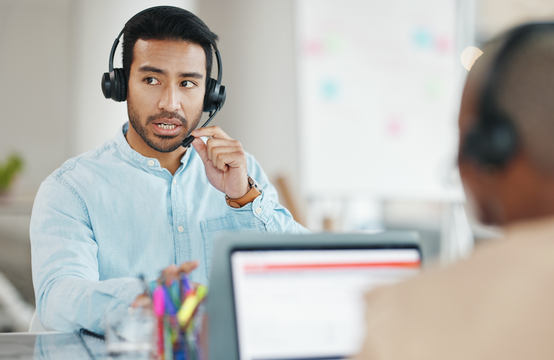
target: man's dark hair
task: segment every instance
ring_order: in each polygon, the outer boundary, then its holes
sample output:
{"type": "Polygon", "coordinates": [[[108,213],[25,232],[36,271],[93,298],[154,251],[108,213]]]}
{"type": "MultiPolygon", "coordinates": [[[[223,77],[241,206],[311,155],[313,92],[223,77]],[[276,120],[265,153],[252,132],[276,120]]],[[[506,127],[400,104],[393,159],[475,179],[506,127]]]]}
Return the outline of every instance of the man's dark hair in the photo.
{"type": "Polygon", "coordinates": [[[123,35],[123,50],[122,54],[123,66],[127,79],[129,79],[130,69],[133,59],[133,52],[135,43],[138,39],[147,40],[170,40],[187,41],[201,46],[204,50],[206,57],[206,77],[210,78],[213,57],[212,54],[212,49],[217,49],[216,44],[218,40],[218,36],[209,29],[204,22],[191,12],[180,8],[168,6],[155,8],[144,13],[136,15],[125,24],[123,35]]]}

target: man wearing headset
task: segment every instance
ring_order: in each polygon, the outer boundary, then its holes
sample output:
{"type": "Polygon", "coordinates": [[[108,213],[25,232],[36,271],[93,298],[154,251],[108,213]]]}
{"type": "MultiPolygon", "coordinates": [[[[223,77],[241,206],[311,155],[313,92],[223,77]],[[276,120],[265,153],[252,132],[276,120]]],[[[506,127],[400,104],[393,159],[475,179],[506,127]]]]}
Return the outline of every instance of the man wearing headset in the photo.
{"type": "Polygon", "coordinates": [[[191,275],[192,281],[207,284],[210,266],[212,242],[215,236],[226,231],[306,232],[278,202],[276,191],[255,159],[244,151],[241,144],[216,126],[196,129],[203,111],[210,112],[210,120],[223,105],[226,90],[221,84],[221,61],[216,46],[217,36],[196,16],[184,9],[162,6],[140,12],[127,22],[123,32],[123,69],[113,69],[113,55],[119,39],[113,44],[109,71],[102,79],[102,88],[107,98],[127,102],[129,120],[114,138],[96,149],[69,160],[43,182],[36,197],[30,227],[34,284],[38,317],[47,329],[67,331],[83,328],[102,334],[104,314],[124,311],[145,290],[138,277],[143,274],[147,280],[155,280],[164,268],[167,276],[196,269],[191,275]],[[210,78],[213,50],[216,54],[219,74],[217,80],[210,78]],[[200,137],[210,138],[205,143],[200,137]]]}
{"type": "Polygon", "coordinates": [[[554,212],[554,60],[554,23],[524,24],[488,45],[471,70],[464,90],[459,120],[460,138],[459,167],[463,182],[475,204],[481,222],[503,226],[505,240],[480,244],[470,258],[448,268],[431,270],[407,282],[367,294],[367,333],[363,348],[356,360],[423,359],[429,360],[448,359],[554,359],[554,212]]]}

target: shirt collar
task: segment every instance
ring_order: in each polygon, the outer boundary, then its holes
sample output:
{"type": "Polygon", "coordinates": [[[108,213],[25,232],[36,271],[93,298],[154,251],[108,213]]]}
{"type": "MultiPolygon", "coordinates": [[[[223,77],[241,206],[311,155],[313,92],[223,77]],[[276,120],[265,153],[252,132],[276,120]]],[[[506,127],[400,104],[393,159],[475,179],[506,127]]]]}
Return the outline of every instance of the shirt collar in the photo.
{"type": "MultiPolygon", "coordinates": [[[[160,165],[159,161],[155,158],[146,157],[131,148],[125,137],[129,127],[129,122],[126,122],[122,127],[116,134],[116,143],[119,150],[129,159],[134,163],[138,165],[145,170],[149,172],[158,172],[165,170],[160,165]]],[[[181,158],[181,162],[183,165],[176,173],[180,172],[186,165],[191,156],[191,153],[194,152],[194,148],[191,145],[189,148],[181,158]]]]}

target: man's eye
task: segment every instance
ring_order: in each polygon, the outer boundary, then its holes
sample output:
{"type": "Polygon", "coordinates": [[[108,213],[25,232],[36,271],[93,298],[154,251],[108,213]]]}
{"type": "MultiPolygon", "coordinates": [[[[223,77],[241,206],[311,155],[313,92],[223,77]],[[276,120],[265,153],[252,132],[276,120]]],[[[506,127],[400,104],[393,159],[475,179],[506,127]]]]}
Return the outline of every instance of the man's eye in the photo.
{"type": "Polygon", "coordinates": [[[160,83],[159,82],[156,78],[150,77],[148,77],[143,80],[148,84],[152,85],[156,85],[160,83]]]}
{"type": "Polygon", "coordinates": [[[195,86],[195,84],[193,82],[189,81],[184,81],[180,84],[184,87],[187,88],[191,88],[195,86]]]}

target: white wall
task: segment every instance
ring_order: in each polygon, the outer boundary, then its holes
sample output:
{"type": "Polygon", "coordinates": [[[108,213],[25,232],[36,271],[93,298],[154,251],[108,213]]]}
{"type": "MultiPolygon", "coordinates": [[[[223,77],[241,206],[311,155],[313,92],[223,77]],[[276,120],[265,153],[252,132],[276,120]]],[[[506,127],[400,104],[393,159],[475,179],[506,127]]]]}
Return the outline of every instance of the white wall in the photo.
{"type": "Polygon", "coordinates": [[[535,21],[552,21],[554,18],[554,2],[542,0],[477,0],[478,9],[477,24],[477,29],[480,40],[486,41],[506,30],[521,23],[535,21]]]}
{"type": "Polygon", "coordinates": [[[294,39],[294,4],[292,0],[267,1],[251,0],[201,0],[198,4],[198,14],[212,30],[220,36],[219,48],[222,57],[224,73],[223,82],[227,90],[227,99],[224,107],[213,123],[218,125],[232,137],[241,141],[246,150],[256,156],[272,181],[278,176],[286,176],[294,194],[298,199],[298,132],[296,108],[295,48],[294,39]]]}
{"type": "Polygon", "coordinates": [[[66,159],[69,152],[67,139],[69,135],[68,100],[69,90],[69,35],[71,31],[69,20],[69,0],[0,0],[0,67],[2,74],[0,84],[0,163],[4,162],[9,153],[15,151],[21,153],[26,163],[24,173],[16,184],[16,193],[21,197],[33,197],[42,180],[66,159]]]}

